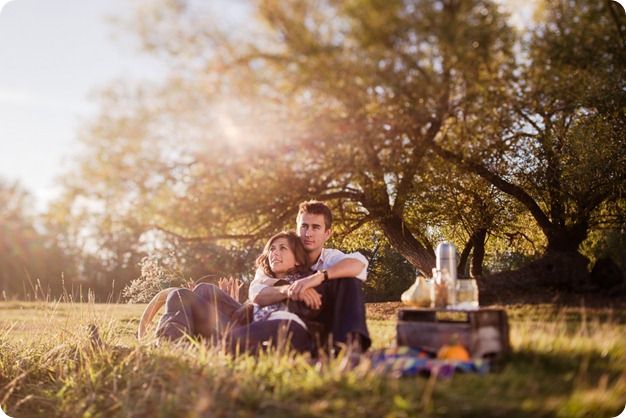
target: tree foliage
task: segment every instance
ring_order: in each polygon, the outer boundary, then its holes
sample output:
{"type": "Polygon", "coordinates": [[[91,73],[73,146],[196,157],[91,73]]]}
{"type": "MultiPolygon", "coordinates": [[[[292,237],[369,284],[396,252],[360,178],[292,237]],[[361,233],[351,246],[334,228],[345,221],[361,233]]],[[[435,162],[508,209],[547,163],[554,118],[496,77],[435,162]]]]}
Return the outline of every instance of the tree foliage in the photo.
{"type": "Polygon", "coordinates": [[[64,254],[54,235],[48,233],[42,225],[37,225],[38,219],[34,210],[34,198],[17,183],[0,180],[0,297],[6,299],[19,297],[45,299],[52,295],[56,296],[61,294],[63,290],[63,273],[71,269],[71,262],[64,254]]]}
{"type": "Polygon", "coordinates": [[[278,229],[293,228],[298,202],[312,197],[329,202],[336,215],[337,241],[349,244],[363,229],[382,233],[391,248],[427,276],[434,265],[434,245],[443,238],[454,239],[472,274],[481,275],[483,260],[494,259],[486,250],[508,252],[576,251],[591,229],[615,216],[610,203],[623,196],[625,172],[624,20],[614,14],[610,2],[546,2],[534,31],[519,37],[498,4],[492,1],[356,0],[258,0],[243,3],[244,21],[223,23],[206,3],[181,0],[146,1],[131,22],[145,49],[162,57],[173,69],[164,84],[133,86],[118,82],[101,95],[101,113],[82,132],[86,148],[76,172],[67,178],[64,210],[89,230],[93,254],[103,254],[117,267],[136,265],[155,236],[160,237],[162,253],[198,254],[198,250],[249,251],[244,258],[229,258],[228,268],[245,271],[238,263],[252,256],[252,247],[278,229]],[[529,215],[537,225],[528,225],[529,215]]]}

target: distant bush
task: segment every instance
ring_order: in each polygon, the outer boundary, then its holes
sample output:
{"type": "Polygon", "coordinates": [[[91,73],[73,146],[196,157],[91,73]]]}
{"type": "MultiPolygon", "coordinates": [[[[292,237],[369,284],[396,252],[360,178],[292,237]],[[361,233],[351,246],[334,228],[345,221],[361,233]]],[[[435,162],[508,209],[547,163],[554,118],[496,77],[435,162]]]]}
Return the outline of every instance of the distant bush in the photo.
{"type": "Polygon", "coordinates": [[[160,291],[171,286],[180,285],[183,281],[180,275],[172,269],[164,266],[161,259],[155,256],[148,256],[143,258],[140,264],[141,270],[141,277],[131,281],[122,291],[122,297],[130,303],[147,303],[160,291]]]}
{"type": "Polygon", "coordinates": [[[377,248],[371,255],[368,273],[368,279],[364,284],[363,288],[366,300],[368,302],[399,301],[400,295],[414,283],[416,278],[416,269],[403,257],[394,250],[387,243],[377,248]]]}

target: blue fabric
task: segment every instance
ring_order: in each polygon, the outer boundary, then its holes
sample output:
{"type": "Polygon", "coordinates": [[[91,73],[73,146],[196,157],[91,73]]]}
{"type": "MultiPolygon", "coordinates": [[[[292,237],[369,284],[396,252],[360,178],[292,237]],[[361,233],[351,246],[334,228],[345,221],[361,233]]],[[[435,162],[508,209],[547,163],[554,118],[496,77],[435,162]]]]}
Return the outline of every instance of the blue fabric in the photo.
{"type": "Polygon", "coordinates": [[[474,373],[483,374],[489,372],[489,365],[485,362],[479,359],[468,361],[441,360],[436,358],[436,352],[423,348],[417,348],[405,346],[400,346],[381,349],[372,351],[369,355],[373,370],[379,373],[395,377],[403,377],[421,374],[429,375],[435,372],[439,378],[451,378],[455,372],[474,373]]]}

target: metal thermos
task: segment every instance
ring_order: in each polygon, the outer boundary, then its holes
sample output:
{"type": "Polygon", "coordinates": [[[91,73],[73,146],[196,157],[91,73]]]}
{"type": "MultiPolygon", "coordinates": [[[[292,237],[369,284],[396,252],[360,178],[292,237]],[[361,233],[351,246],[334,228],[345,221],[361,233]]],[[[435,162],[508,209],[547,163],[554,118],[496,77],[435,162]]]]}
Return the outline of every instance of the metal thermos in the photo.
{"type": "Polygon", "coordinates": [[[456,306],[456,294],[455,294],[457,278],[456,250],[455,246],[451,243],[444,241],[437,246],[436,253],[436,268],[442,272],[445,277],[447,271],[448,281],[449,279],[448,287],[449,291],[448,298],[448,306],[456,306]]]}

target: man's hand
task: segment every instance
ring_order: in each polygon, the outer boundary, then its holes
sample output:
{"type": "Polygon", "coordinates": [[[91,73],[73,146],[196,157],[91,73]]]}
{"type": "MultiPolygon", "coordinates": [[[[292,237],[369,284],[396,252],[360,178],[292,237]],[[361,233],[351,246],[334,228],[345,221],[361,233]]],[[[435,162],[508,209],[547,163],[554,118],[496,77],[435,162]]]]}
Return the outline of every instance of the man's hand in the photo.
{"type": "Polygon", "coordinates": [[[301,300],[288,299],[287,302],[288,311],[298,315],[300,318],[310,320],[316,320],[321,312],[321,295],[314,289],[306,289],[301,296],[301,300]]]}
{"type": "Polygon", "coordinates": [[[301,293],[298,300],[302,301],[306,306],[312,309],[316,310],[320,309],[322,304],[321,296],[314,288],[310,288],[301,293]]]}
{"type": "Polygon", "coordinates": [[[307,289],[312,289],[320,284],[324,281],[324,274],[320,272],[317,272],[312,275],[302,279],[298,280],[290,286],[288,296],[295,300],[305,300],[301,298],[303,294],[307,289]]]}

